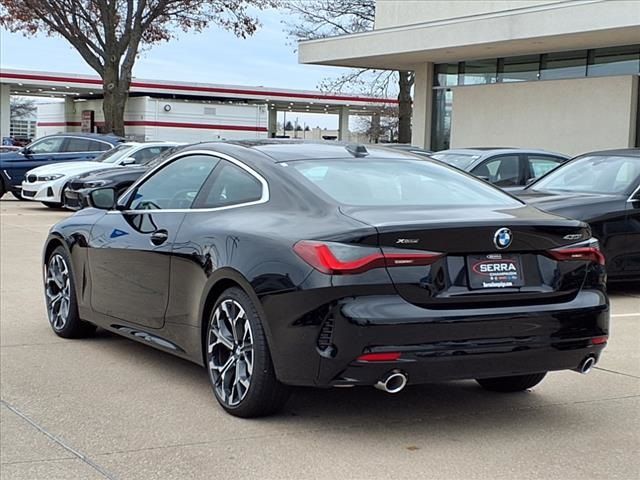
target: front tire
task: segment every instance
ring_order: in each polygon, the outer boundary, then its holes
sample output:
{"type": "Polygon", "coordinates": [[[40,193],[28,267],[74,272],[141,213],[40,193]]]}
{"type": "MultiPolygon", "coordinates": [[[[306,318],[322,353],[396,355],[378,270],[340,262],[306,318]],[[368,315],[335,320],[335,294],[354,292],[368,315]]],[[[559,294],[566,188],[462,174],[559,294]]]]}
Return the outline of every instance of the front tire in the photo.
{"type": "Polygon", "coordinates": [[[523,391],[532,387],[540,383],[546,375],[547,372],[533,374],[483,379],[477,379],[476,381],[486,390],[505,393],[523,391]]]}
{"type": "Polygon", "coordinates": [[[277,380],[270,353],[262,325],[262,320],[253,302],[245,292],[238,288],[231,288],[224,291],[215,304],[209,320],[205,339],[206,357],[206,365],[214,394],[220,405],[229,413],[235,416],[247,418],[270,415],[279,410],[285,403],[290,393],[289,388],[277,380]]]}
{"type": "Polygon", "coordinates": [[[21,195],[21,191],[16,191],[12,190],[11,192],[12,196],[18,200],[23,201],[25,201],[24,200],[21,195]]]}
{"type": "Polygon", "coordinates": [[[56,335],[65,338],[78,338],[87,336],[95,332],[96,327],[92,324],[81,320],[78,313],[77,303],[70,258],[63,247],[59,246],[50,255],[45,266],[45,295],[48,318],[52,329],[56,335]]]}
{"type": "Polygon", "coordinates": [[[61,203],[51,202],[41,202],[41,203],[49,208],[55,209],[59,209],[62,208],[62,204],[61,203]]]}

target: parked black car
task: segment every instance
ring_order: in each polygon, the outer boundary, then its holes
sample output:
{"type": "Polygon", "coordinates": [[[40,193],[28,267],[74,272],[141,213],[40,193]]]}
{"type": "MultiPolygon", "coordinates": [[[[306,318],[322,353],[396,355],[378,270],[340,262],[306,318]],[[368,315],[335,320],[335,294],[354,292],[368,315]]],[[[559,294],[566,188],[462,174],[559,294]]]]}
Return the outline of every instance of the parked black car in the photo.
{"type": "Polygon", "coordinates": [[[453,149],[436,152],[431,157],[470,173],[502,188],[508,187],[523,186],[547,173],[569,159],[566,155],[546,151],[517,148],[486,147],[478,148],[453,149]]]}
{"type": "Polygon", "coordinates": [[[571,160],[516,194],[519,198],[541,209],[560,215],[581,220],[590,224],[594,235],[599,240],[607,261],[607,273],[610,281],[640,281],[640,149],[623,149],[586,153],[571,160]]]}
{"type": "Polygon", "coordinates": [[[437,162],[381,148],[332,144],[267,141],[202,144],[186,147],[143,177],[116,201],[114,189],[98,188],[90,195],[95,208],[87,208],[53,226],[46,243],[43,257],[48,318],[55,333],[65,338],[91,333],[96,325],[206,366],[215,396],[225,410],[240,417],[272,413],[286,401],[289,385],[328,386],[374,385],[388,392],[400,392],[405,385],[444,380],[474,378],[485,388],[501,392],[522,390],[538,384],[548,371],[570,369],[586,372],[598,359],[607,341],[609,310],[602,256],[586,224],[540,211],[463,172],[437,162]]]}
{"type": "Polygon", "coordinates": [[[118,196],[122,193],[147,171],[162,162],[163,160],[182,147],[182,146],[169,147],[158,156],[141,159],[139,164],[122,167],[112,168],[89,172],[73,177],[69,182],[64,190],[63,207],[72,210],[78,210],[84,208],[89,205],[88,200],[91,191],[97,188],[103,188],[105,187],[114,188],[118,196]]]}

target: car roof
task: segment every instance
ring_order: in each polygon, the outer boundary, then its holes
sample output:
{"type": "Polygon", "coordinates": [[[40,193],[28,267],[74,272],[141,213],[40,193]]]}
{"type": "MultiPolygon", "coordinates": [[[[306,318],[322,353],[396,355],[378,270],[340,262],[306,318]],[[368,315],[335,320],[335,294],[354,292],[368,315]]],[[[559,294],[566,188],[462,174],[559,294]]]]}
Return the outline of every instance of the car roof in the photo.
{"type": "Polygon", "coordinates": [[[86,138],[100,140],[115,144],[124,142],[126,140],[124,138],[111,134],[102,134],[82,132],[62,132],[59,133],[48,135],[34,139],[34,141],[49,137],[84,137],[86,138]]]}
{"type": "Polygon", "coordinates": [[[235,147],[242,147],[267,156],[274,162],[280,162],[300,160],[311,160],[349,158],[356,158],[360,157],[369,159],[396,158],[416,159],[416,155],[400,150],[394,150],[375,145],[364,145],[344,142],[328,141],[313,141],[286,139],[258,139],[254,140],[234,140],[207,142],[188,146],[188,150],[203,149],[210,149],[214,151],[226,151],[231,154],[235,147]]]}
{"type": "Polygon", "coordinates": [[[589,152],[578,155],[578,157],[589,156],[620,156],[635,157],[640,158],[640,148],[629,148],[625,149],[617,149],[589,152]]]}
{"type": "Polygon", "coordinates": [[[552,155],[566,158],[570,158],[566,155],[561,153],[549,151],[541,149],[508,147],[470,147],[468,148],[461,148],[442,150],[434,153],[439,154],[458,154],[477,155],[485,157],[496,154],[517,153],[532,153],[552,155]]]}

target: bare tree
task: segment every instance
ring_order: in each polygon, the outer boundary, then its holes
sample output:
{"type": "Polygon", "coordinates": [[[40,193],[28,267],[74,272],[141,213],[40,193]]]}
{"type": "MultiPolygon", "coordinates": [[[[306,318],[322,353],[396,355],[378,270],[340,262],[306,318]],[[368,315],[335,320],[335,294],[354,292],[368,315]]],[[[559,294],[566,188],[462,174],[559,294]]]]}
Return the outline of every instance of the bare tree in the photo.
{"type": "Polygon", "coordinates": [[[236,35],[243,38],[254,33],[259,21],[248,12],[249,7],[263,8],[274,5],[276,0],[45,0],[0,0],[0,26],[14,32],[32,35],[42,32],[63,37],[76,49],[89,66],[99,74],[103,82],[103,107],[106,131],[124,135],[124,111],[132,76],[132,69],[141,49],[173,38],[178,31],[201,31],[213,24],[231,31],[236,35]]]}
{"type": "MultiPolygon", "coordinates": [[[[290,36],[298,41],[315,39],[372,30],[375,22],[375,0],[283,0],[282,4],[295,16],[293,20],[285,22],[290,36]]],[[[398,142],[408,144],[411,140],[411,128],[412,106],[411,90],[414,82],[414,72],[364,69],[358,69],[349,72],[337,78],[325,79],[320,83],[319,88],[324,91],[339,92],[347,89],[374,96],[386,97],[397,91],[398,101],[398,142]]]]}
{"type": "Polygon", "coordinates": [[[35,113],[37,108],[34,100],[18,97],[11,97],[10,106],[10,118],[13,119],[27,118],[28,117],[35,113]]]}

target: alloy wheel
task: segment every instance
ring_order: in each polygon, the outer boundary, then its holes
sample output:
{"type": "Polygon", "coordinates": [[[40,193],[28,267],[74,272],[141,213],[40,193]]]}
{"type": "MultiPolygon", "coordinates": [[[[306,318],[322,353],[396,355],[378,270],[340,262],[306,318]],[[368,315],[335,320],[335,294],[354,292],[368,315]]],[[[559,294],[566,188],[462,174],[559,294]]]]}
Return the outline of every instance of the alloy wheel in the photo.
{"type": "Polygon", "coordinates": [[[209,327],[207,346],[209,371],[216,394],[220,400],[230,407],[237,406],[245,397],[249,389],[253,370],[254,354],[253,335],[250,323],[245,311],[239,303],[232,299],[226,299],[219,304],[213,313],[209,327]]]}
{"type": "Polygon", "coordinates": [[[57,331],[63,329],[68,321],[71,301],[71,290],[70,271],[66,261],[62,255],[58,254],[54,254],[49,260],[46,270],[45,283],[45,293],[47,301],[47,308],[49,320],[53,327],[57,331]]]}

